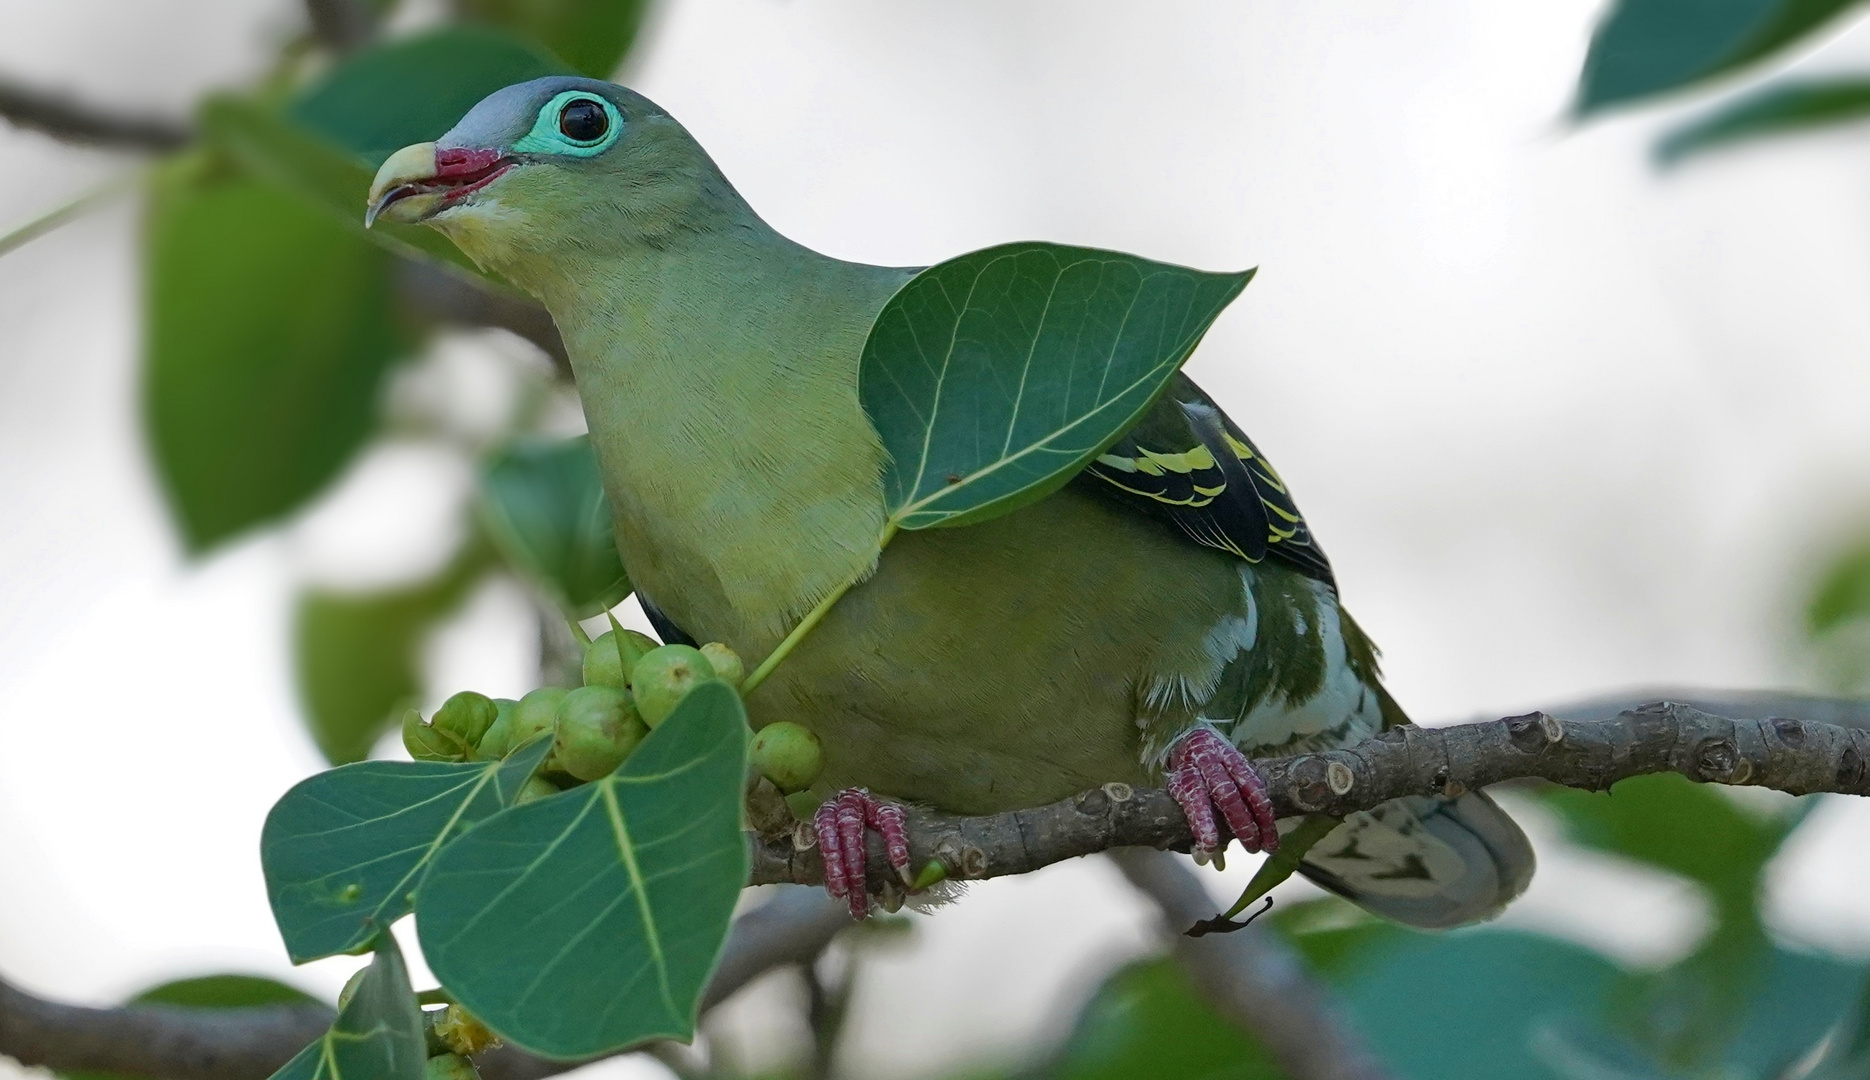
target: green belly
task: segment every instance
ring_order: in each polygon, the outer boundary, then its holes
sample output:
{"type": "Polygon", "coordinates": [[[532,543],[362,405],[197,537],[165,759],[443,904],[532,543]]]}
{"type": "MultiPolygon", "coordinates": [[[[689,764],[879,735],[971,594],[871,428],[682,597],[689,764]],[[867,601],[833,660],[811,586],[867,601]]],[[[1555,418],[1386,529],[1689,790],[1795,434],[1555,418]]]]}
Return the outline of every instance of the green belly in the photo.
{"type": "Polygon", "coordinates": [[[1240,564],[1234,557],[1195,546],[1159,525],[1069,488],[1033,506],[984,525],[900,534],[885,553],[876,574],[845,597],[748,702],[753,724],[794,719],[821,734],[827,750],[826,787],[854,786],[959,812],[982,813],[1043,804],[1109,781],[1146,783],[1139,718],[1142,689],[1152,677],[1200,670],[1207,663],[1203,643],[1212,627],[1243,609],[1240,564]]]}

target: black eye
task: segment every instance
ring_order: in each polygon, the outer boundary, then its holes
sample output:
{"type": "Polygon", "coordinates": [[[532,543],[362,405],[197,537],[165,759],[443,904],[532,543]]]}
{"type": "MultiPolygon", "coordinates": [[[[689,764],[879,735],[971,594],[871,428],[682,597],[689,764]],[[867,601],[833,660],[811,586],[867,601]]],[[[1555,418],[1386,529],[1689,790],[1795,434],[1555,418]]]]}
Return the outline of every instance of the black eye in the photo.
{"type": "Polygon", "coordinates": [[[562,134],[572,141],[582,143],[593,143],[603,138],[609,129],[609,121],[606,111],[598,102],[590,99],[575,99],[562,107],[559,117],[559,127],[562,134]]]}

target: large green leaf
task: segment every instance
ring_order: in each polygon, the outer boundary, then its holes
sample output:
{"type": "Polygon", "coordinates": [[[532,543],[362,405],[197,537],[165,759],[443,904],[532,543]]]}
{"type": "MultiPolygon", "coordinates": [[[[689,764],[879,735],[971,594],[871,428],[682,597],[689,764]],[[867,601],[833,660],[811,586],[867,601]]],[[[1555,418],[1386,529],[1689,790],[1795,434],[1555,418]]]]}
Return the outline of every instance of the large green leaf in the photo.
{"type": "MultiPolygon", "coordinates": [[[[317,999],[299,989],[269,978],[242,974],[219,974],[192,977],[166,982],[139,993],[129,999],[132,1004],[157,1004],[197,1009],[240,1009],[271,1005],[318,1004],[317,999]]],[[[66,1080],[126,1080],[119,1074],[91,1071],[59,1073],[66,1080]]]]}
{"type": "Polygon", "coordinates": [[[362,222],[374,170],[359,158],[254,101],[230,96],[210,96],[199,109],[199,122],[209,145],[254,174],[302,197],[331,215],[348,230],[398,254],[429,257],[447,265],[468,280],[487,288],[505,289],[482,274],[454,244],[432,228],[380,220],[368,231],[362,222]]]}
{"type": "Polygon", "coordinates": [[[564,62],[491,27],[452,26],[364,49],[341,62],[291,106],[290,115],[305,127],[366,160],[373,169],[402,146],[437,139],[485,96],[506,86],[544,76],[574,73],[564,62]]]}
{"type": "Polygon", "coordinates": [[[328,1032],[276,1072],[270,1080],[422,1080],[427,1054],[421,1016],[402,956],[390,934],[383,934],[377,940],[374,958],[328,1032]]]}
{"type": "Polygon", "coordinates": [[[562,1059],[594,1055],[653,1038],[688,1039],[694,1031],[697,1003],[721,946],[749,866],[738,809],[746,765],[747,722],[737,694],[723,683],[706,683],[694,690],[613,775],[507,811],[477,825],[436,858],[417,897],[417,922],[425,958],[454,998],[512,1043],[562,1059]]]}
{"type": "Polygon", "coordinates": [[[522,440],[492,458],[483,469],[480,486],[482,515],[486,528],[508,562],[527,576],[572,617],[586,618],[614,607],[632,591],[616,548],[611,513],[588,436],[565,440],[522,440]]]}
{"type": "Polygon", "coordinates": [[[1117,253],[1042,243],[1013,243],[983,250],[928,268],[889,299],[869,334],[860,363],[860,396],[891,457],[885,480],[893,524],[910,529],[968,524],[1000,515],[1056,490],[1136,421],[1198,343],[1219,312],[1242,290],[1254,272],[1206,273],[1117,253]]]}
{"type": "Polygon", "coordinates": [[[1083,1009],[1054,1064],[1042,1074],[1046,1080],[1132,1080],[1143,1076],[1156,1080],[1277,1080],[1284,1075],[1255,1040],[1223,1019],[1193,987],[1183,970],[1169,959],[1157,958],[1130,963],[1109,976],[1083,1009]]]}
{"type": "Polygon", "coordinates": [[[552,739],[541,736],[499,762],[461,763],[371,761],[348,765],[316,775],[291,788],[269,812],[262,834],[261,855],[273,914],[294,963],[357,950],[409,911],[421,875],[445,846],[473,824],[511,805],[523,784],[551,749],[552,739]]]}
{"type": "Polygon", "coordinates": [[[1679,89],[1761,60],[1815,32],[1853,6],[1853,0],[1621,0],[1596,29],[1583,70],[1576,109],[1580,115],[1679,89]]]}
{"type": "Polygon", "coordinates": [[[372,428],[379,385],[390,364],[410,343],[391,314],[387,258],[382,251],[287,192],[264,182],[183,168],[159,171],[148,216],[144,413],[157,469],[188,546],[198,552],[247,528],[291,512],[328,483],[353,456],[372,428]]]}
{"type": "Polygon", "coordinates": [[[506,28],[544,46],[582,73],[595,78],[607,78],[614,72],[635,39],[648,6],[646,0],[459,0],[458,9],[467,17],[506,28]]]}
{"type": "Polygon", "coordinates": [[[1870,79],[1836,79],[1786,82],[1743,97],[1668,133],[1657,145],[1656,156],[1662,164],[1672,164],[1712,149],[1767,137],[1798,133],[1818,128],[1870,120],[1870,79]]]}
{"type": "Polygon", "coordinates": [[[457,608],[488,567],[490,554],[481,543],[473,542],[433,579],[396,589],[359,593],[310,588],[298,597],[294,620],[295,667],[300,697],[314,741],[333,765],[362,760],[421,690],[420,649],[434,625],[457,608]]]}

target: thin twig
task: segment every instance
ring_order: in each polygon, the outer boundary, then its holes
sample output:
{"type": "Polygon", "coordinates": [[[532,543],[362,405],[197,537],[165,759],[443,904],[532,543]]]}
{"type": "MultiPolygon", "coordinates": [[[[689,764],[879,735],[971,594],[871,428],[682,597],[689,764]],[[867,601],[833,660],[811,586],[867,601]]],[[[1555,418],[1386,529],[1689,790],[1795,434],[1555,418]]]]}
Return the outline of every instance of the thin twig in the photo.
{"type": "MultiPolygon", "coordinates": [[[[1441,728],[1399,727],[1351,747],[1256,762],[1279,817],[1318,812],[1340,817],[1410,794],[1455,794],[1512,779],[1535,778],[1594,791],[1635,775],[1673,771],[1700,782],[1764,786],[1796,794],[1816,792],[1870,794],[1870,731],[1796,719],[1732,719],[1678,704],[1658,703],[1627,710],[1600,722],[1565,721],[1543,713],[1441,728]]],[[[1109,784],[1043,807],[971,818],[911,808],[908,817],[912,863],[940,859],[951,878],[976,879],[1026,873],[1058,861],[1123,846],[1187,849],[1192,840],[1181,810],[1164,791],[1109,784]]],[[[823,869],[816,850],[782,840],[755,844],[752,883],[820,883],[823,869]]],[[[869,836],[872,888],[881,889],[891,877],[879,838],[869,836]]]]}
{"type": "Polygon", "coordinates": [[[29,87],[5,77],[0,77],[0,117],[22,128],[34,130],[65,142],[131,150],[161,152],[180,148],[194,139],[190,126],[181,120],[97,108],[57,93],[29,87]]]}
{"type": "Polygon", "coordinates": [[[1280,1065],[1282,1074],[1292,1080],[1386,1080],[1390,1075],[1339,1016],[1327,991],[1310,977],[1301,958],[1272,933],[1257,926],[1236,934],[1191,938],[1179,933],[1183,927],[1211,915],[1215,904],[1193,872],[1165,852],[1126,847],[1109,853],[1129,881],[1158,905],[1171,952],[1203,996],[1227,1020],[1256,1039],[1280,1065]]]}
{"type": "Polygon", "coordinates": [[[143,175],[142,170],[132,170],[109,179],[67,203],[5,234],[0,236],[0,257],[5,255],[44,235],[76,219],[89,210],[114,197],[131,190],[143,175]]]}

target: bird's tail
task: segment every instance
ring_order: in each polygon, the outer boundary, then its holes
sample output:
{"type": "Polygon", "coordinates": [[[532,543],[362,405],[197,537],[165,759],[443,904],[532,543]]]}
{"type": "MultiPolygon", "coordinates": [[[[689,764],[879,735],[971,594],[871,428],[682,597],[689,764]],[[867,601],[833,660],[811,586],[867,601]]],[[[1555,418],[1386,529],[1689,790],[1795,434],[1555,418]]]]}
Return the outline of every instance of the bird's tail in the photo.
{"type": "Polygon", "coordinates": [[[1372,811],[1353,814],[1305,854],[1299,871],[1320,886],[1347,898],[1375,914],[1416,928],[1441,929],[1493,918],[1528,886],[1534,870],[1534,852],[1519,826],[1488,796],[1476,790],[1457,797],[1412,796],[1386,802],[1372,811]]]}

